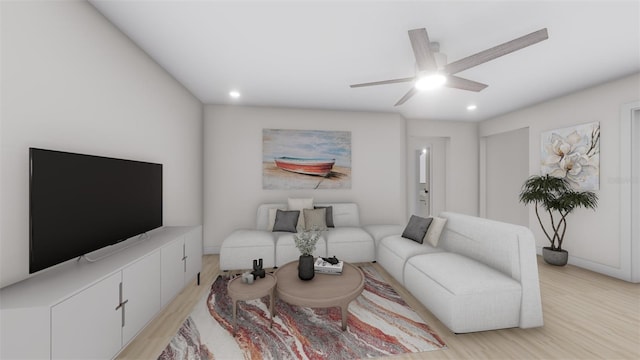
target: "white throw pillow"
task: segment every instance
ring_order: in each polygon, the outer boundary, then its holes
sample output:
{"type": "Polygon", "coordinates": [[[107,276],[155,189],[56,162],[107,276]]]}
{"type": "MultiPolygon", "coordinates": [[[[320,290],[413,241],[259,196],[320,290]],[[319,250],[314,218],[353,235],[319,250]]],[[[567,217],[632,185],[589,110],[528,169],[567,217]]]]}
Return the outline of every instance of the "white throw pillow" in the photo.
{"type": "Polygon", "coordinates": [[[434,247],[437,247],[441,233],[447,221],[447,218],[433,217],[433,221],[429,227],[424,239],[431,245],[434,247]]]}
{"type": "Polygon", "coordinates": [[[304,223],[303,209],[314,209],[313,202],[314,198],[288,198],[288,210],[300,210],[300,215],[298,219],[298,223],[297,225],[298,231],[304,230],[305,221],[304,223]]]}

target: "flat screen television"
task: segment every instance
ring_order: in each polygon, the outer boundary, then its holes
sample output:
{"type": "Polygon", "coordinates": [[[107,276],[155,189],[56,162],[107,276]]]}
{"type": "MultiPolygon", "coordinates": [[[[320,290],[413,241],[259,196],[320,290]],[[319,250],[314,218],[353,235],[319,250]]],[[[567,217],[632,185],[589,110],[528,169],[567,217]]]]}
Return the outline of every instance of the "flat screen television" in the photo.
{"type": "Polygon", "coordinates": [[[33,273],[163,226],[162,205],[162,164],[144,162],[34,148],[30,148],[29,219],[29,231],[30,251],[29,272],[33,273]]]}

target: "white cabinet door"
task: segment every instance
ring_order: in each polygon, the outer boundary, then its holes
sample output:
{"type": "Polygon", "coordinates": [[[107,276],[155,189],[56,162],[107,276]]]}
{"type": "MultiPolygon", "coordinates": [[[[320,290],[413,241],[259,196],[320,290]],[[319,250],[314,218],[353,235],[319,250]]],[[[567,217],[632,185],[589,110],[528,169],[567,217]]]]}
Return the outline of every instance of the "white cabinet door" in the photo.
{"type": "Polygon", "coordinates": [[[184,268],[183,255],[184,237],[183,237],[171,243],[161,249],[161,305],[163,307],[175,297],[182,289],[184,285],[184,268]]]}
{"type": "Polygon", "coordinates": [[[121,280],[121,272],[119,271],[106,278],[75,295],[52,307],[51,313],[52,321],[51,328],[52,332],[51,355],[52,359],[110,359],[121,349],[121,318],[120,311],[115,309],[119,304],[119,287],[121,280]]]}
{"type": "Polygon", "coordinates": [[[156,251],[123,269],[122,273],[123,281],[123,302],[128,301],[123,305],[124,317],[124,325],[122,331],[122,345],[127,344],[153,317],[160,309],[161,305],[160,300],[160,251],[156,251]]]}
{"type": "Polygon", "coordinates": [[[199,272],[201,272],[202,264],[202,255],[203,251],[202,246],[202,227],[198,227],[186,235],[185,244],[186,267],[185,270],[185,283],[187,283],[194,279],[199,272]]]}

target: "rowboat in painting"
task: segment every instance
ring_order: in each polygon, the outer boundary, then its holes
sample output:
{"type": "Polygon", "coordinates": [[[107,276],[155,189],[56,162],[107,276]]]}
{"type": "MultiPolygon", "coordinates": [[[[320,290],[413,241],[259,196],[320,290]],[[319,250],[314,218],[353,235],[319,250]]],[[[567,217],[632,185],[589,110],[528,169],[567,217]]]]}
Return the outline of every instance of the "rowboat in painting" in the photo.
{"type": "Polygon", "coordinates": [[[307,158],[285,157],[279,157],[274,159],[276,166],[280,169],[296,173],[327,177],[331,171],[335,163],[335,159],[321,159],[307,158]]]}

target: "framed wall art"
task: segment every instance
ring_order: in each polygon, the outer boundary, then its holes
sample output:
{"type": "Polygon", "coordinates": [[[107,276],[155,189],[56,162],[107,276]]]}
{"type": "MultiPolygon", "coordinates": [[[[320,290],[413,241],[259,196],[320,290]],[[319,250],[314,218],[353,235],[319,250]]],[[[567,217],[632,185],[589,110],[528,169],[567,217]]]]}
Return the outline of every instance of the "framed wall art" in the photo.
{"type": "Polygon", "coordinates": [[[574,189],[582,191],[599,189],[600,129],[599,121],[545,132],[541,133],[541,173],[563,178],[569,181],[574,189]]]}
{"type": "Polygon", "coordinates": [[[263,189],[351,189],[351,132],[344,131],[271,129],[263,129],[263,189]]]}

